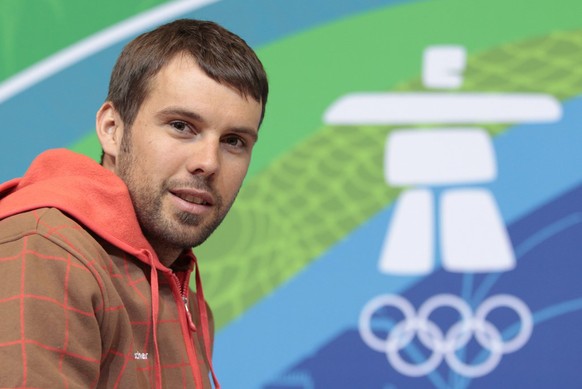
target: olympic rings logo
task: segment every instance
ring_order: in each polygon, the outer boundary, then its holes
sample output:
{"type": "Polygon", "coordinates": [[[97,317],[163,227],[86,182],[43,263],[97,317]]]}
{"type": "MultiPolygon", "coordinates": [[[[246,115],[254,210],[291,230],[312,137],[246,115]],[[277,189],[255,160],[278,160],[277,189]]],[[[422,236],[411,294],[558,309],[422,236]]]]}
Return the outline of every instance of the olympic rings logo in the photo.
{"type": "Polygon", "coordinates": [[[530,311],[526,304],[515,296],[507,295],[495,295],[482,302],[474,314],[468,304],[458,296],[446,294],[430,297],[416,312],[410,302],[398,295],[380,295],[368,302],[362,311],[359,320],[359,331],[364,342],[372,349],[385,353],[392,367],[402,374],[413,377],[425,376],[436,369],[444,359],[451,369],[461,375],[472,378],[486,375],[497,367],[503,354],[515,352],[527,343],[533,330],[533,319],[530,311]],[[497,308],[510,308],[518,315],[520,322],[520,329],[514,337],[506,341],[498,328],[486,318],[497,308]],[[389,332],[386,339],[379,338],[372,330],[372,319],[375,313],[386,307],[394,307],[403,314],[404,319],[395,324],[389,332]],[[489,353],[479,364],[468,364],[460,359],[457,352],[466,346],[473,337],[489,353]],[[460,320],[450,327],[446,334],[429,318],[435,310],[447,307],[456,310],[460,316],[460,320]],[[408,362],[402,358],[401,351],[411,344],[416,335],[421,344],[432,352],[424,361],[417,363],[408,362]]]}

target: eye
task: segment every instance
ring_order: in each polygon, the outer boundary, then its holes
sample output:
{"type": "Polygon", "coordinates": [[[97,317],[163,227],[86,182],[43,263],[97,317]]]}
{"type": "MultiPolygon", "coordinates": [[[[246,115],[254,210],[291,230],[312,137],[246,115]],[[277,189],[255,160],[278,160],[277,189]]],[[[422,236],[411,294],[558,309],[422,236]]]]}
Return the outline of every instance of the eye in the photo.
{"type": "Polygon", "coordinates": [[[246,143],[242,138],[236,135],[230,135],[228,136],[224,137],[223,142],[230,146],[234,148],[241,148],[245,147],[246,143]]]}
{"type": "Polygon", "coordinates": [[[190,130],[190,128],[188,124],[182,121],[174,121],[169,124],[178,132],[181,133],[187,132],[186,131],[190,130]]]}

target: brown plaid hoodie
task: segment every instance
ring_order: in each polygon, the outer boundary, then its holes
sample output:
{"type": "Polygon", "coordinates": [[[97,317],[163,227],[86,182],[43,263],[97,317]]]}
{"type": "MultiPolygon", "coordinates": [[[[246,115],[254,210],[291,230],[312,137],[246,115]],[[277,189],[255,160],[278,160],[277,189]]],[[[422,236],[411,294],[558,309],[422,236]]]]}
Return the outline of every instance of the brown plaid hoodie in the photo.
{"type": "Polygon", "coordinates": [[[47,151],[36,158],[23,178],[9,181],[0,186],[0,388],[210,388],[209,371],[215,386],[219,387],[210,364],[213,333],[211,313],[204,300],[196,259],[191,251],[184,252],[171,269],[162,265],[141,231],[125,184],[116,175],[84,156],[63,149],[47,151]],[[188,287],[191,272],[195,269],[197,294],[188,287]]]}

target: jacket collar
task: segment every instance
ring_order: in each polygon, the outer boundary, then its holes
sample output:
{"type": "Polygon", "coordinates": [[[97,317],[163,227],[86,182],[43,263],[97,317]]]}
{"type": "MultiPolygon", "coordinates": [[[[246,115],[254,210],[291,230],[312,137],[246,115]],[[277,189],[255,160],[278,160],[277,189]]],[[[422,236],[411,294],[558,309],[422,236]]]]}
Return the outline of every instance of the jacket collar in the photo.
{"type": "Polygon", "coordinates": [[[38,208],[53,207],[64,212],[110,243],[161,270],[169,270],[159,262],[153,249],[141,231],[127,187],[119,177],[90,158],[65,149],[54,149],[42,153],[33,162],[23,177],[12,180],[0,185],[0,219],[38,208]]]}

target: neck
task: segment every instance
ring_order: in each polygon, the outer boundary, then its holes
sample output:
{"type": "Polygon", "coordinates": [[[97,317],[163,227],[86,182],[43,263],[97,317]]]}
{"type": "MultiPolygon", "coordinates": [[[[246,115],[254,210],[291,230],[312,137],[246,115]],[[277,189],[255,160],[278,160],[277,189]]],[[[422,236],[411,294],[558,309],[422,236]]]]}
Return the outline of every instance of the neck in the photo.
{"type": "Polygon", "coordinates": [[[169,247],[168,245],[160,244],[156,244],[156,242],[149,241],[154,249],[157,256],[160,262],[165,266],[169,268],[173,265],[180,255],[185,249],[180,249],[173,247],[169,247]]]}

